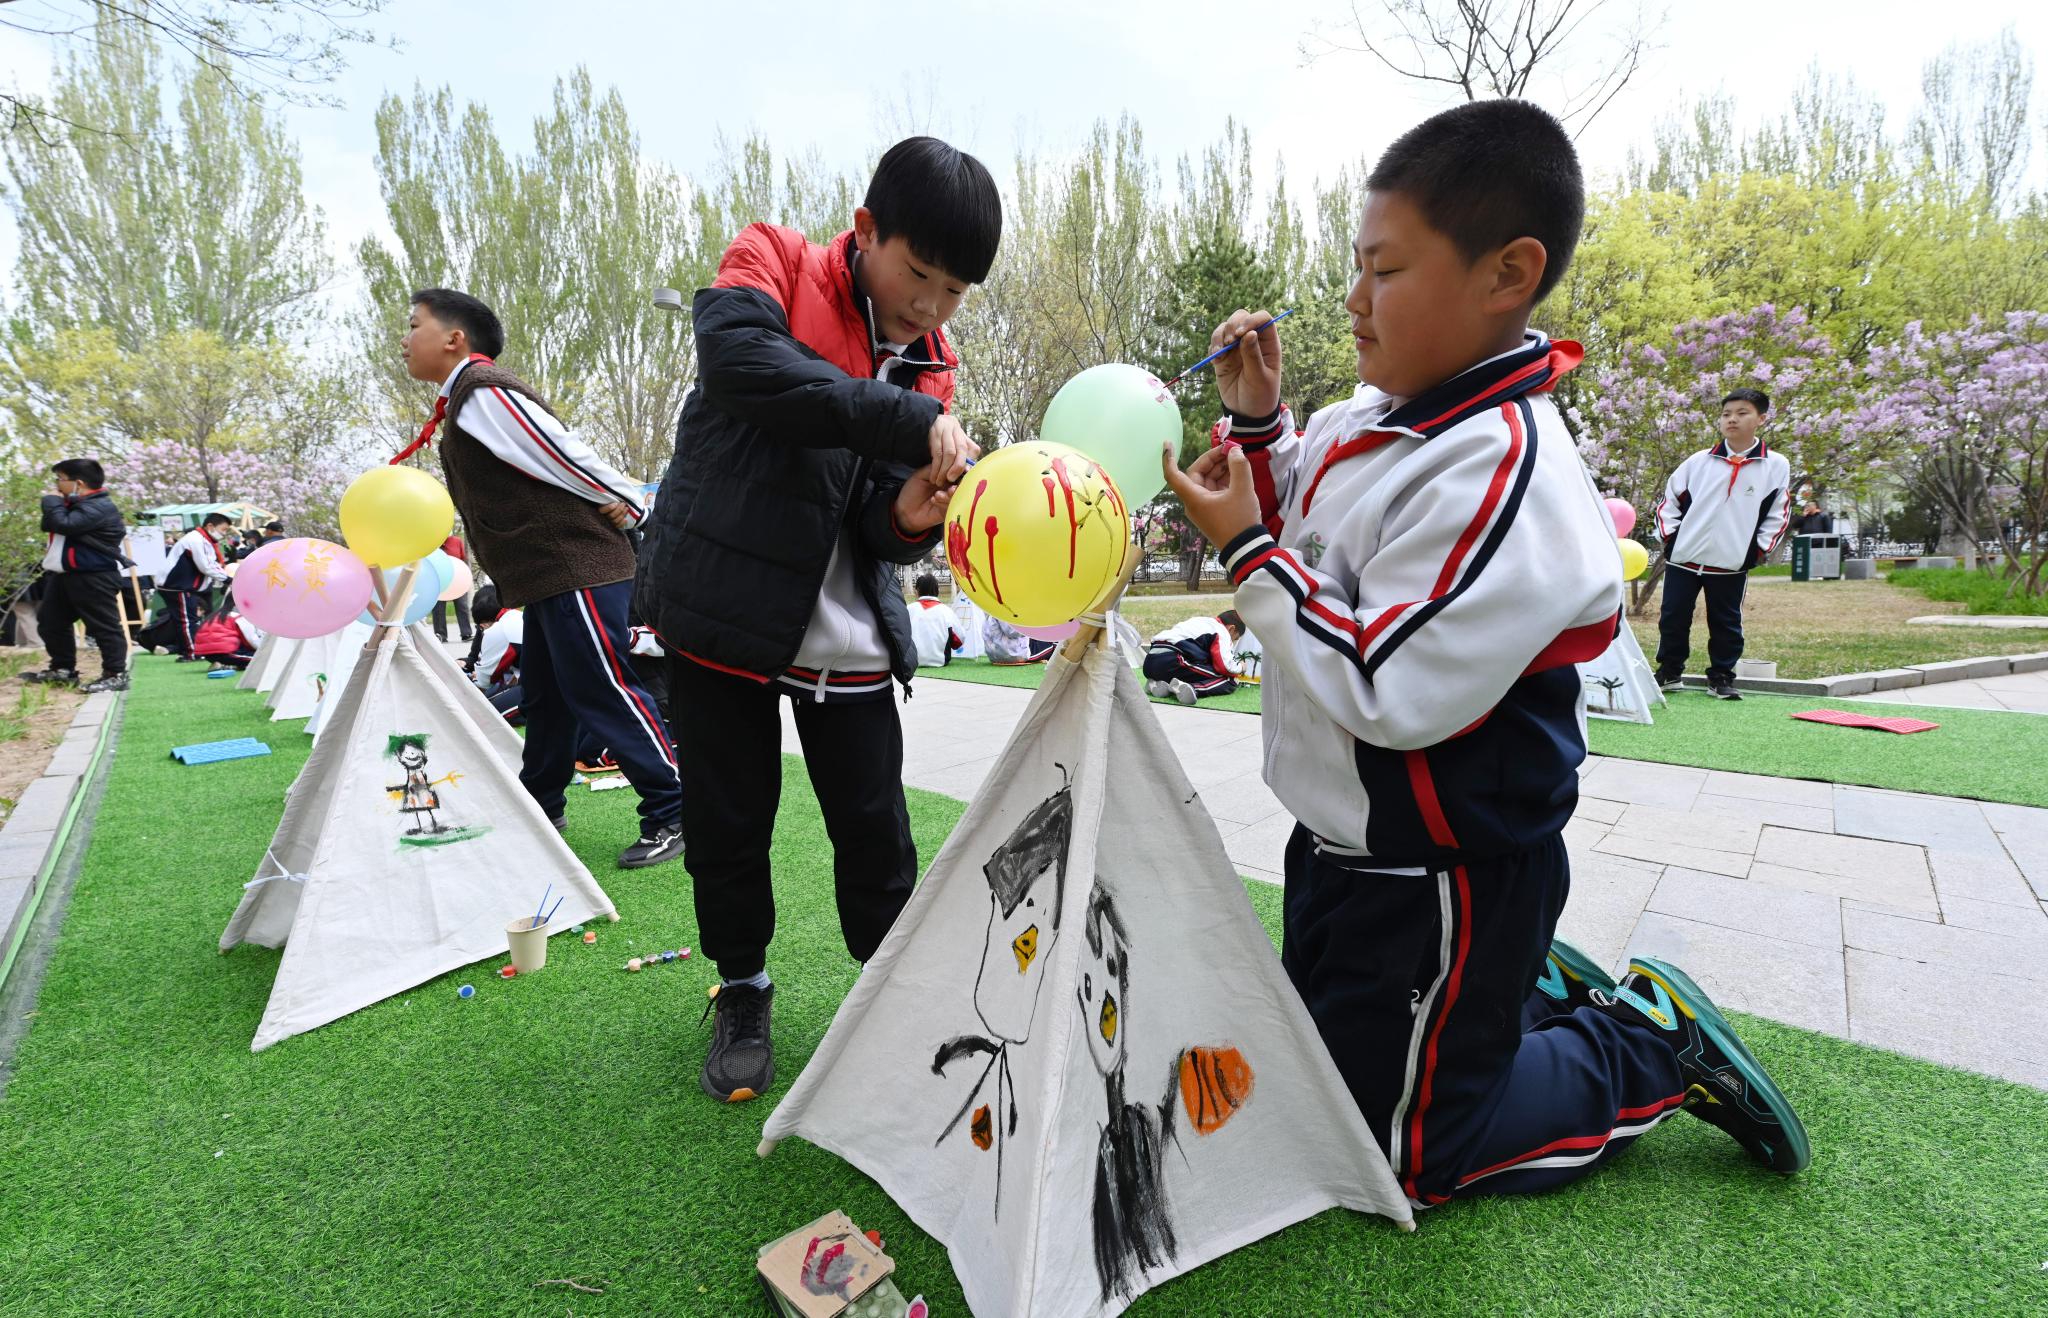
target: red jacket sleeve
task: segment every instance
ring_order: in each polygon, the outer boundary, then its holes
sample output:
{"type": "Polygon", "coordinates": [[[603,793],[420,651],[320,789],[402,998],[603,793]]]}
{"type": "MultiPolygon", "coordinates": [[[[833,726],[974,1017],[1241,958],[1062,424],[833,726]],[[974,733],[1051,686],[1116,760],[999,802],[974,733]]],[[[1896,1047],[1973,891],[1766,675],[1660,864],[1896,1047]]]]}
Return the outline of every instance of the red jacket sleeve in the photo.
{"type": "Polygon", "coordinates": [[[805,246],[805,238],[795,230],[755,222],[742,230],[723,254],[712,288],[744,287],[756,289],[772,297],[783,310],[786,319],[795,294],[795,284],[805,246]]]}

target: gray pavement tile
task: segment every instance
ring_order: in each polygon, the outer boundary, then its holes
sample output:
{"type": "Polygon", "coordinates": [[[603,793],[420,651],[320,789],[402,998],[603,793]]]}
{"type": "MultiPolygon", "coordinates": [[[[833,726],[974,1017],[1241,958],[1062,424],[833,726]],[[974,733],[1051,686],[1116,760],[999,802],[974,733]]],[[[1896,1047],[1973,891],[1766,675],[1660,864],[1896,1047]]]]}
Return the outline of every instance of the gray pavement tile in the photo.
{"type": "Polygon", "coordinates": [[[1841,949],[1822,948],[1646,910],[1633,933],[1628,950],[1631,955],[1660,957],[1686,971],[1718,1005],[1843,1038],[1848,1034],[1847,997],[1841,949]]]}
{"type": "Polygon", "coordinates": [[[44,768],[42,776],[75,778],[83,775],[91,765],[92,746],[60,746],[44,768]]]}
{"type": "Polygon", "coordinates": [[[1821,808],[1832,808],[1832,787],[1829,783],[1723,771],[1708,771],[1703,791],[1718,796],[1733,797],[1821,808]]]}
{"type": "MultiPolygon", "coordinates": [[[[55,829],[39,830],[11,827],[0,833],[0,880],[33,878],[39,872],[48,849],[55,836],[55,829]]],[[[0,950],[6,945],[0,942],[0,950]]]]}
{"type": "Polygon", "coordinates": [[[1980,807],[1998,835],[2006,850],[2019,867],[2038,897],[2048,901],[2048,809],[1999,803],[1981,803],[1980,807]]]}
{"type": "Polygon", "coordinates": [[[38,778],[24,789],[7,821],[10,830],[42,831],[53,830],[59,826],[79,780],[76,776],[38,778]]]}
{"type": "Polygon", "coordinates": [[[1574,852],[1591,851],[1595,845],[1610,833],[1610,825],[1593,820],[1580,819],[1576,817],[1567,821],[1562,833],[1569,849],[1574,852]]]}
{"type": "Polygon", "coordinates": [[[1929,848],[1928,857],[1936,890],[1945,910],[1952,901],[1964,900],[2020,906],[2029,905],[2035,900],[2033,892],[2014,863],[2002,849],[1993,854],[1961,853],[1929,848]]]}
{"type": "Polygon", "coordinates": [[[1808,831],[1830,833],[1834,831],[1834,815],[1831,807],[1819,807],[1764,800],[1724,796],[1703,792],[1694,802],[1691,812],[1752,820],[1760,824],[1771,824],[1808,831]]]}
{"type": "Polygon", "coordinates": [[[1977,803],[1958,799],[1881,791],[1857,787],[1838,786],[1834,789],[1836,833],[1941,849],[1954,853],[2000,855],[2003,849],[1977,803]]]}
{"type": "Polygon", "coordinates": [[[2048,984],[1989,974],[1960,976],[1947,966],[1853,948],[1846,950],[1851,1040],[2042,1088],[2048,1088],[2048,1032],[2022,1026],[2048,1017],[2048,984]]]}
{"type": "Polygon", "coordinates": [[[2038,903],[2029,901],[2022,906],[1943,896],[1943,923],[1963,928],[2010,936],[2030,936],[2048,938],[2048,915],[2043,914],[2038,903]]]}
{"type": "Polygon", "coordinates": [[[1241,876],[1277,886],[1284,886],[1284,876],[1281,872],[1263,869],[1258,867],[1240,865],[1239,870],[1241,876]]]}
{"type": "Polygon", "coordinates": [[[1926,908],[1910,908],[1893,906],[1860,898],[1846,897],[1840,899],[1844,910],[1857,909],[1935,924],[1943,923],[1941,912],[1932,905],[1926,908]]]}
{"type": "Polygon", "coordinates": [[[1605,758],[1591,771],[1581,775],[1581,794],[1606,800],[1664,806],[1681,810],[1689,809],[1702,788],[1707,775],[1704,770],[1635,761],[1605,758]]]}
{"type": "Polygon", "coordinates": [[[85,726],[96,729],[104,723],[117,697],[116,693],[103,692],[87,697],[74,716],[73,727],[85,726]]]}
{"type": "Polygon", "coordinates": [[[1622,967],[1629,939],[1658,880],[1657,872],[1597,857],[1573,858],[1570,893],[1556,929],[1559,935],[1612,971],[1622,967]]]}
{"type": "Polygon", "coordinates": [[[1243,825],[1254,824],[1278,814],[1285,814],[1285,808],[1264,782],[1255,776],[1239,775],[1198,789],[1204,803],[1221,828],[1226,820],[1243,825]]]}
{"type": "Polygon", "coordinates": [[[996,762],[996,756],[990,755],[981,759],[942,767],[914,766],[906,762],[904,781],[906,786],[934,792],[965,801],[972,799],[981,788],[996,762]]]}
{"type": "Polygon", "coordinates": [[[1939,919],[1939,906],[1931,881],[1923,874],[1917,880],[1908,875],[1876,873],[1863,875],[1842,875],[1799,865],[1783,865],[1760,860],[1751,866],[1747,877],[1757,882],[1910,910],[1924,911],[1929,918],[1939,919]]]}
{"type": "Polygon", "coordinates": [[[15,930],[27,906],[32,890],[31,879],[0,877],[0,947],[12,946],[15,930]]]}
{"type": "Polygon", "coordinates": [[[1629,804],[1615,827],[1615,833],[1741,854],[1753,854],[1757,845],[1762,825],[1756,820],[1722,814],[1675,810],[1654,805],[1629,804]]]}
{"type": "Polygon", "coordinates": [[[1276,873],[1284,872],[1285,847],[1296,823],[1290,816],[1282,814],[1245,827],[1225,837],[1225,848],[1233,862],[1240,866],[1250,866],[1276,873]]]}
{"type": "Polygon", "coordinates": [[[1581,794],[1575,808],[1573,819],[1587,819],[1595,822],[1611,824],[1616,821],[1627,807],[1625,803],[1605,800],[1581,794]]]}
{"type": "Polygon", "coordinates": [[[1857,877],[1878,874],[1899,878],[1925,880],[1928,872],[1924,853],[1919,847],[1893,842],[1815,833],[1765,825],[1756,852],[1757,859],[1782,866],[1810,868],[1842,876],[1857,877]]]}
{"type": "Polygon", "coordinates": [[[2048,984],[2048,931],[2007,935],[1946,924],[1932,924],[1853,908],[1843,913],[1844,945],[1906,959],[1939,963],[1959,972],[2001,974],[2048,984]]]}
{"type": "Polygon", "coordinates": [[[1666,865],[1676,865],[1737,877],[1746,877],[1753,862],[1750,855],[1695,846],[1680,842],[1670,842],[1613,831],[1593,847],[1594,852],[1666,865]]]}
{"type": "Polygon", "coordinates": [[[1649,911],[1828,949],[1837,949],[1842,945],[1843,923],[1839,898],[1672,866],[1666,869],[1648,904],[1649,911]]]}

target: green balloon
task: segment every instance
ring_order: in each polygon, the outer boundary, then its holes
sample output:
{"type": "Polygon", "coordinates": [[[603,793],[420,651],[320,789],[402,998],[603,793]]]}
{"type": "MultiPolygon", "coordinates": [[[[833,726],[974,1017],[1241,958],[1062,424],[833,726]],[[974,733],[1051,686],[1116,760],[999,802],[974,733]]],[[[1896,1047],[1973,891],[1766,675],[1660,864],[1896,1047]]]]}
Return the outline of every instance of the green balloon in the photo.
{"type": "Polygon", "coordinates": [[[1089,368],[1066,383],[1052,401],[1041,429],[1041,439],[1069,446],[1094,459],[1106,470],[1132,512],[1147,504],[1164,486],[1160,451],[1169,444],[1177,455],[1182,433],[1181,415],[1170,392],[1157,377],[1139,367],[1125,364],[1107,364],[1089,368]]]}

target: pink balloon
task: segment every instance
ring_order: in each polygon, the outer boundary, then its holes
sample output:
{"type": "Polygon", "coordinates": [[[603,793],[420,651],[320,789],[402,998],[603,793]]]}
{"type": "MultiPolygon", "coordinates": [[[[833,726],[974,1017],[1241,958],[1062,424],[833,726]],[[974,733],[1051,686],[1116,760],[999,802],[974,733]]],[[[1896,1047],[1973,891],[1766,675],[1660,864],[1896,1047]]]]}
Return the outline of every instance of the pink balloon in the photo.
{"type": "Polygon", "coordinates": [[[231,588],[238,610],[264,631],[299,639],[329,635],[343,627],[363,611],[374,591],[369,570],[355,554],[340,545],[312,538],[292,538],[261,547],[241,562],[231,588]]]}
{"type": "Polygon", "coordinates": [[[1018,626],[1016,630],[1033,639],[1056,642],[1063,641],[1075,635],[1079,629],[1078,619],[1059,624],[1036,626],[1018,626]]]}
{"type": "Polygon", "coordinates": [[[1627,501],[1617,498],[1608,498],[1604,502],[1614,526],[1617,538],[1627,537],[1633,529],[1637,521],[1636,511],[1627,501]]]}
{"type": "Polygon", "coordinates": [[[439,593],[438,599],[444,602],[465,599],[472,593],[474,583],[472,571],[464,560],[451,557],[451,579],[449,585],[439,593]]]}

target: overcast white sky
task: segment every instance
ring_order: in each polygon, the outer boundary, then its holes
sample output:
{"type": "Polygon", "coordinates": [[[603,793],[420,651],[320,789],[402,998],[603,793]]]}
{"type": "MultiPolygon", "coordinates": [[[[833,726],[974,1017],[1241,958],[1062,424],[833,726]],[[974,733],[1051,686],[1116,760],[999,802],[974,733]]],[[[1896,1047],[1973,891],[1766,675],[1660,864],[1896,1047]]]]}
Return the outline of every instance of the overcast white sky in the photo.
{"type": "MultiPolygon", "coordinates": [[[[288,110],[303,153],[308,195],[326,214],[345,295],[352,278],[349,244],[384,225],[375,175],[372,111],[384,91],[443,85],[488,107],[504,133],[522,142],[560,75],[586,64],[598,84],[620,87],[647,150],[689,175],[706,172],[721,130],[730,138],[758,128],[782,151],[820,150],[831,163],[856,164],[889,139],[907,104],[918,121],[985,159],[1001,178],[1020,145],[1055,157],[1081,140],[1093,120],[1133,112],[1162,161],[1216,141],[1228,116],[1247,124],[1261,168],[1283,152],[1295,185],[1376,153],[1411,123],[1449,102],[1392,76],[1364,54],[1332,54],[1305,66],[1299,49],[1316,22],[1345,19],[1347,0],[1153,0],[864,6],[814,1],[675,3],[397,0],[377,22],[406,43],[401,51],[359,51],[335,90],[346,108],[288,110]]],[[[1673,0],[1649,65],[1580,140],[1589,171],[1612,173],[1659,118],[1695,93],[1725,86],[1744,115],[1775,114],[1811,62],[1850,75],[1889,106],[1897,128],[1916,104],[1921,63],[1948,42],[1983,39],[2010,23],[2037,57],[2048,48],[2048,6],[2009,0],[1823,0],[1673,0]]],[[[0,32],[0,83],[32,91],[48,85],[49,46],[0,32]]],[[[0,269],[12,271],[16,242],[10,218],[0,217],[0,269]]],[[[2037,134],[2031,176],[2042,178],[2048,146],[2037,134]]],[[[2048,106],[2048,71],[2035,103],[2048,106]]]]}

